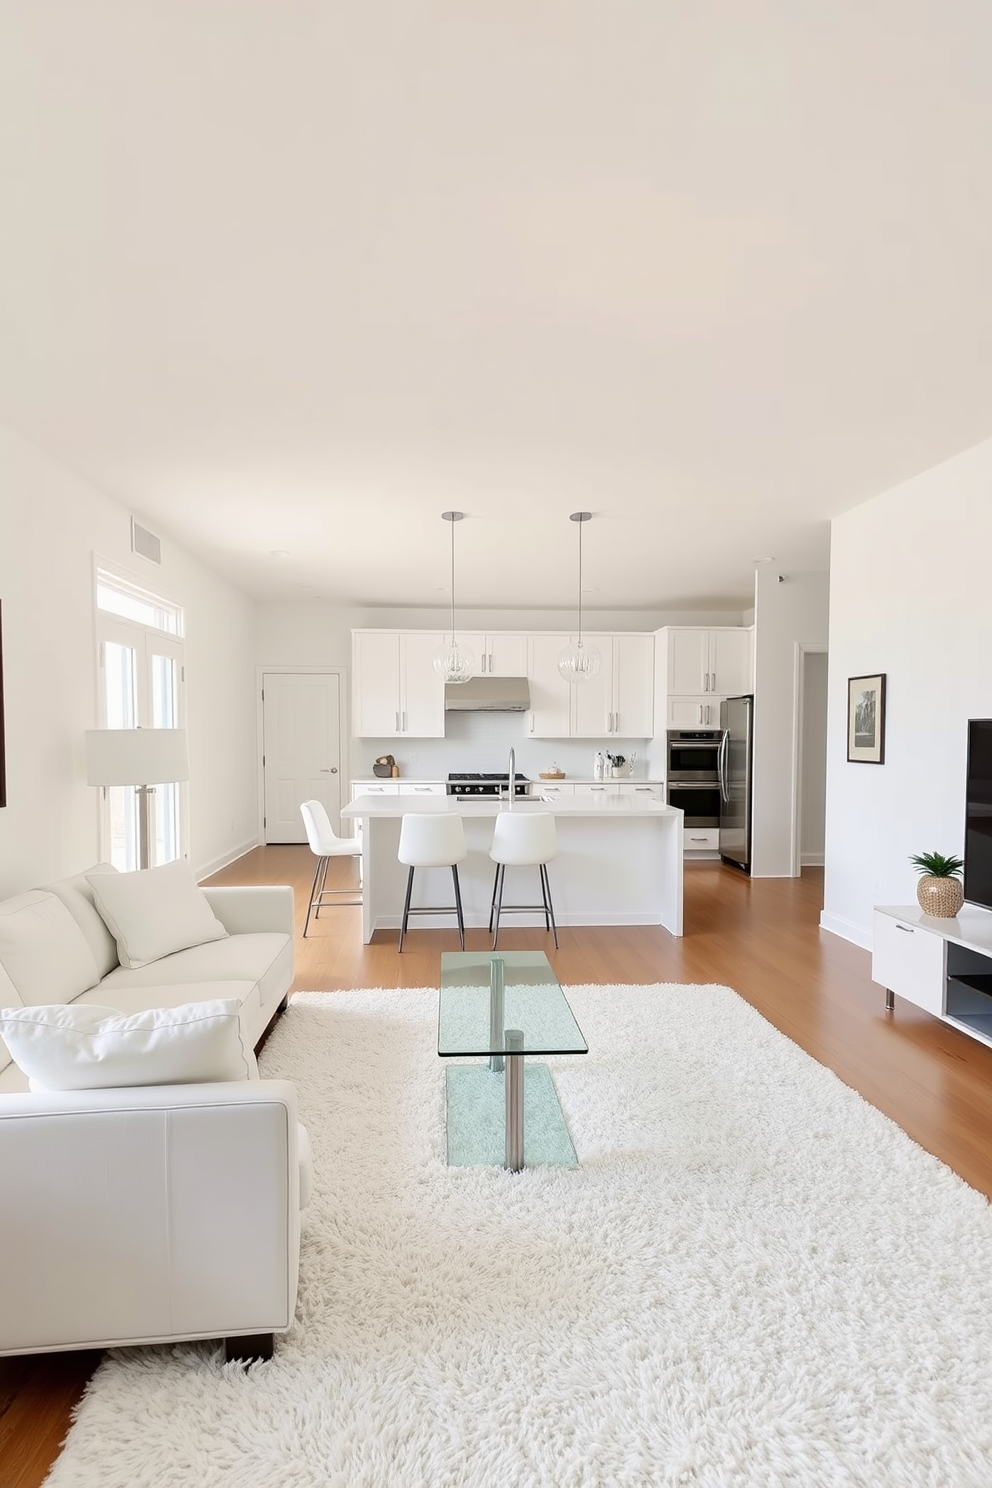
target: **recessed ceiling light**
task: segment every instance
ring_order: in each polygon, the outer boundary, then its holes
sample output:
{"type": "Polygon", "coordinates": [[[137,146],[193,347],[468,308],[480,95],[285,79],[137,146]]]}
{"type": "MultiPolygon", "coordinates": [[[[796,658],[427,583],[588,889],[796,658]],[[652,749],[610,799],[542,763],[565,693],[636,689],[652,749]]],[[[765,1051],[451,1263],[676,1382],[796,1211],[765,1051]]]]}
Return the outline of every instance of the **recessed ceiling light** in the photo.
{"type": "Polygon", "coordinates": [[[772,564],[776,559],[772,556],[770,557],[757,557],[752,560],[756,566],[772,564]]]}
{"type": "Polygon", "coordinates": [[[278,550],[270,550],[270,556],[279,559],[288,559],[290,555],[289,551],[280,549],[278,550]]]}

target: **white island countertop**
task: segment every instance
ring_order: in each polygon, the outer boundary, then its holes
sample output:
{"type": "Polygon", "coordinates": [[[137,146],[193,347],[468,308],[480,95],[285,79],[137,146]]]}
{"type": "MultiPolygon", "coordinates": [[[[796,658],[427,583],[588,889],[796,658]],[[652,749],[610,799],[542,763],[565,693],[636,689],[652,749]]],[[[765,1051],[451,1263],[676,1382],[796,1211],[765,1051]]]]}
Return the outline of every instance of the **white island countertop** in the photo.
{"type": "MultiPolygon", "coordinates": [[[[361,823],[364,862],[363,937],[367,944],[376,931],[396,929],[400,922],[407,872],[397,861],[401,817],[412,813],[457,815],[464,822],[467,856],[458,869],[467,926],[485,928],[489,922],[494,869],[489,855],[495,817],[508,813],[530,815],[545,811],[555,818],[559,851],[548,867],[558,925],[660,925],[676,936],[682,935],[683,812],[646,793],[583,792],[550,798],[518,797],[511,802],[494,797],[376,794],[360,795],[340,812],[343,820],[361,823]]],[[[439,906],[453,902],[449,869],[417,870],[414,903],[439,906]]],[[[533,903],[537,894],[537,869],[515,868],[512,894],[516,902],[533,903]]],[[[543,912],[506,920],[507,935],[516,924],[543,925],[543,912]]],[[[434,921],[445,927],[454,925],[454,915],[434,921]]]]}
{"type": "Polygon", "coordinates": [[[679,817],[681,826],[682,811],[668,806],[656,798],[634,795],[584,793],[580,795],[545,799],[539,796],[516,797],[513,802],[495,797],[431,796],[426,797],[362,795],[340,810],[342,819],[397,817],[413,812],[429,814],[446,813],[466,817],[493,817],[504,812],[531,813],[544,810],[558,817],[679,817]]]}

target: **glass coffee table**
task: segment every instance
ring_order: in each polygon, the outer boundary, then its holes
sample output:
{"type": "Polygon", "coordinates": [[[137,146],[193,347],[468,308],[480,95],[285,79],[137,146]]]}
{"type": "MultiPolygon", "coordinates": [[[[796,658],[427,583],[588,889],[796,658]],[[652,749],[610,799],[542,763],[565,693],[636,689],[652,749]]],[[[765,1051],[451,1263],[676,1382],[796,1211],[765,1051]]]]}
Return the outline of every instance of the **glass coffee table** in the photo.
{"type": "Polygon", "coordinates": [[[501,1164],[514,1172],[535,1164],[579,1166],[548,1066],[524,1061],[526,1055],[585,1054],[589,1048],[544,952],[442,952],[439,1003],[438,1052],[440,1057],[486,1056],[486,1065],[450,1064],[446,1071],[447,1163],[452,1166],[501,1164]]]}

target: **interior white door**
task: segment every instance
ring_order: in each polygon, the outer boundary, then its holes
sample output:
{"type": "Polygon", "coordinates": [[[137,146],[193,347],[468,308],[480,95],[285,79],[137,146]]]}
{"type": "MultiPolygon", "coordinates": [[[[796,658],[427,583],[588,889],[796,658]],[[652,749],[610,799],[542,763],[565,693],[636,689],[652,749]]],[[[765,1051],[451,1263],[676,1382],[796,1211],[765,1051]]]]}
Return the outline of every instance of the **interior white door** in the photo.
{"type": "Polygon", "coordinates": [[[341,786],[340,677],[337,673],[265,672],[262,681],[264,839],[266,843],[306,842],[306,836],[299,807],[304,800],[315,799],[323,802],[335,831],[340,829],[341,786]]]}

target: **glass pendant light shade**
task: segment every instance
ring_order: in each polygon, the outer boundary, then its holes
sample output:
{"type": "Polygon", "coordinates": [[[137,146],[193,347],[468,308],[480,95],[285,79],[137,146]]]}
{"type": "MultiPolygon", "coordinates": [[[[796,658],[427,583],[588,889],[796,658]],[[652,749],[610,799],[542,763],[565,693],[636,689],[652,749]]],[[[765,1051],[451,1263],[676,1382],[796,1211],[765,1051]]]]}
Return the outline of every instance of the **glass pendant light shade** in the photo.
{"type": "Polygon", "coordinates": [[[435,673],[446,683],[466,683],[475,673],[475,657],[470,647],[460,645],[455,635],[455,565],[454,536],[455,524],[463,519],[465,514],[460,511],[446,511],[441,514],[443,519],[451,524],[451,618],[450,637],[435,651],[432,662],[435,673]]]}
{"type": "Polygon", "coordinates": [[[597,647],[578,638],[575,643],[566,648],[559,654],[558,669],[561,676],[570,683],[578,683],[592,680],[601,670],[601,655],[597,647]]]}
{"type": "Polygon", "coordinates": [[[582,639],[582,527],[593,515],[589,512],[570,513],[570,520],[578,524],[579,541],[578,558],[578,587],[577,632],[575,641],[561,652],[558,659],[558,672],[571,685],[592,680],[600,672],[602,661],[598,648],[582,639]]]}
{"type": "Polygon", "coordinates": [[[475,672],[475,658],[470,648],[464,647],[452,636],[450,641],[436,650],[433,657],[433,669],[445,682],[462,683],[469,681],[475,672]]]}

